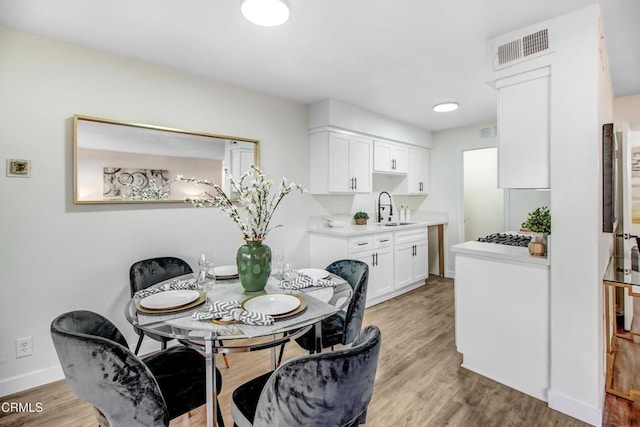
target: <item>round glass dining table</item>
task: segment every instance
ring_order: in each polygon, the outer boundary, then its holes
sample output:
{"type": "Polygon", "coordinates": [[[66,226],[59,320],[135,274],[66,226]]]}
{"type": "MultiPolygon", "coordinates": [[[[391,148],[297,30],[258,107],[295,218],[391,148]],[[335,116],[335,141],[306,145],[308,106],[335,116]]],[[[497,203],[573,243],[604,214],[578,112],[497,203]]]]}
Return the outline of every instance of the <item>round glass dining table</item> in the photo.
{"type": "MultiPolygon", "coordinates": [[[[322,350],[320,322],[346,307],[350,300],[352,292],[350,285],[342,278],[331,275],[336,287],[312,287],[296,290],[284,290],[279,287],[280,280],[270,277],[263,292],[245,292],[238,279],[218,280],[211,290],[206,293],[206,303],[204,296],[200,299],[202,303],[190,308],[162,311],[144,309],[140,304],[140,300],[132,297],[125,309],[125,316],[128,322],[146,332],[178,340],[184,345],[195,348],[203,353],[205,358],[207,427],[215,426],[216,401],[215,396],[215,353],[223,354],[271,349],[271,367],[276,368],[276,348],[282,344],[303,335],[315,326],[316,332],[316,349],[322,350]],[[284,294],[295,294],[306,307],[294,315],[277,318],[273,325],[259,326],[238,323],[193,319],[192,314],[211,301],[243,301],[261,294],[284,294]],[[234,345],[226,345],[224,340],[234,340],[234,345]],[[245,340],[246,344],[237,344],[238,340],[245,340]]],[[[192,274],[176,278],[181,279],[193,278],[192,274]]]]}

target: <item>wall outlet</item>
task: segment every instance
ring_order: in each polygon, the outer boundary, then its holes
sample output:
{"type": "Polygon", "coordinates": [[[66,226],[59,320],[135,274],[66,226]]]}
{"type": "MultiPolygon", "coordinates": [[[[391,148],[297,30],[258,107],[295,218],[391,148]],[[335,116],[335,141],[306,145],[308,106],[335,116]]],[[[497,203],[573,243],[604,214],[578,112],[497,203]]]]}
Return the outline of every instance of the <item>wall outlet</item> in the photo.
{"type": "Polygon", "coordinates": [[[19,358],[32,355],[33,349],[33,341],[31,336],[27,337],[21,338],[16,339],[16,358],[19,358]]]}

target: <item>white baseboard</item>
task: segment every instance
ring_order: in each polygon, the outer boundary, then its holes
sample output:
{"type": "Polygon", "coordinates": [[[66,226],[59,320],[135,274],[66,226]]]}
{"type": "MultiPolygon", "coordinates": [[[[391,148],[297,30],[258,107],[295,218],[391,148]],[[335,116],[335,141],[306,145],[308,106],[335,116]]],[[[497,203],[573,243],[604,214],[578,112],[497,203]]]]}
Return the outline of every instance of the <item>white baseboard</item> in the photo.
{"type": "Polygon", "coordinates": [[[0,380],[0,396],[6,396],[45,384],[60,380],[64,378],[64,375],[60,365],[57,365],[52,367],[26,373],[21,375],[0,380]]]}
{"type": "Polygon", "coordinates": [[[601,427],[603,414],[603,409],[592,406],[552,390],[549,390],[548,396],[549,400],[549,407],[553,409],[590,424],[597,427],[601,427]]]}
{"type": "Polygon", "coordinates": [[[445,277],[450,278],[455,278],[455,271],[453,270],[447,270],[445,274],[445,277]]]}
{"type": "MultiPolygon", "coordinates": [[[[6,396],[46,384],[60,380],[65,378],[61,366],[58,364],[54,366],[26,373],[16,376],[8,378],[0,379],[0,397],[6,396]]],[[[139,355],[143,355],[155,352],[160,349],[160,342],[146,338],[143,342],[140,349],[139,355]]],[[[179,345],[176,341],[171,341],[168,346],[179,345]]],[[[135,348],[135,346],[131,350],[132,352],[135,348]]]]}

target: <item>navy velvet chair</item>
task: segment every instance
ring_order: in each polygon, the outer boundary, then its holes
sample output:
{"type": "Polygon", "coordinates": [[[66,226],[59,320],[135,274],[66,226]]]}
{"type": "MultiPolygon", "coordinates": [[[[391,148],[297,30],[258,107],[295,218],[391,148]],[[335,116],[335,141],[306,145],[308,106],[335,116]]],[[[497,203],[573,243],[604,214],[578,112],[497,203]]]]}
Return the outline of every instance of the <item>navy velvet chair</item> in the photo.
{"type": "MultiPolygon", "coordinates": [[[[139,358],[131,352],[125,339],[115,325],[99,314],[89,311],[73,311],[58,316],[51,324],[51,336],[69,387],[78,397],[94,405],[101,425],[131,427],[168,426],[170,420],[206,403],[205,358],[195,350],[180,346],[161,351],[143,359],[139,358]]],[[[217,392],[221,389],[222,378],[220,372],[216,370],[217,392]]],[[[218,424],[224,425],[218,406],[218,424]]]]}
{"type": "MultiPolygon", "coordinates": [[[[138,291],[145,289],[153,285],[169,279],[194,272],[187,262],[179,258],[171,257],[159,257],[135,262],[130,268],[129,274],[131,298],[138,291]]],[[[160,342],[162,350],[167,349],[167,343],[171,338],[166,337],[145,332],[134,326],[134,330],[139,337],[134,353],[137,355],[145,335],[152,339],[160,342]]]]}
{"type": "Polygon", "coordinates": [[[232,394],[231,412],[235,425],[242,427],[249,426],[353,426],[365,423],[367,409],[372,396],[381,342],[381,334],[377,326],[368,326],[359,335],[351,347],[328,352],[305,355],[287,361],[274,371],[265,374],[239,386],[232,394]]]}

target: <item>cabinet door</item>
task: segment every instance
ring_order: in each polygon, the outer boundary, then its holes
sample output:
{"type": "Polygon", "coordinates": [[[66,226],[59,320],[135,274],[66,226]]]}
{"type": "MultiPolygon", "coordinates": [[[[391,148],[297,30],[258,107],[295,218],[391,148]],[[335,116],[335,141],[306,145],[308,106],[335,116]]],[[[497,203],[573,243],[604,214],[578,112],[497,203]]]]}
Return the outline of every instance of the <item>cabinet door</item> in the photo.
{"type": "Polygon", "coordinates": [[[353,185],[353,192],[364,193],[371,193],[372,167],[372,162],[371,158],[372,144],[371,140],[363,138],[354,138],[350,140],[349,151],[349,156],[350,178],[354,178],[353,185]]]}
{"type": "Polygon", "coordinates": [[[331,133],[329,139],[329,154],[328,165],[329,181],[328,192],[351,192],[352,177],[349,170],[350,141],[348,136],[331,133]]]}
{"type": "Polygon", "coordinates": [[[374,251],[363,253],[352,258],[366,263],[369,268],[369,275],[367,291],[367,301],[371,300],[389,293],[394,290],[393,259],[393,254],[390,248],[380,251],[374,251]]]}
{"type": "Polygon", "coordinates": [[[408,169],[409,155],[409,151],[408,147],[404,145],[375,140],[374,143],[374,171],[393,174],[398,173],[407,173],[408,169]]]}
{"type": "Polygon", "coordinates": [[[416,243],[415,242],[414,255],[412,258],[412,282],[422,280],[428,277],[428,246],[426,242],[416,243]]]}
{"type": "Polygon", "coordinates": [[[392,150],[393,172],[398,173],[407,173],[409,168],[408,166],[409,158],[409,150],[407,146],[395,145],[392,150]]]}
{"type": "Polygon", "coordinates": [[[392,144],[385,142],[376,140],[374,143],[374,170],[378,172],[391,172],[393,164],[392,144]]]}
{"type": "Polygon", "coordinates": [[[409,151],[409,158],[408,191],[411,194],[428,194],[428,189],[429,152],[427,149],[417,148],[411,148],[409,151]]]}
{"type": "Polygon", "coordinates": [[[549,136],[550,88],[550,73],[548,67],[497,81],[498,95],[498,188],[549,188],[549,136]]]}
{"type": "Polygon", "coordinates": [[[372,271],[369,276],[369,281],[368,296],[377,297],[392,292],[394,289],[394,266],[393,253],[390,249],[375,251],[375,264],[372,271]]]}
{"type": "Polygon", "coordinates": [[[413,255],[413,244],[404,244],[395,248],[395,260],[394,272],[395,290],[409,285],[412,283],[413,255]]]}

